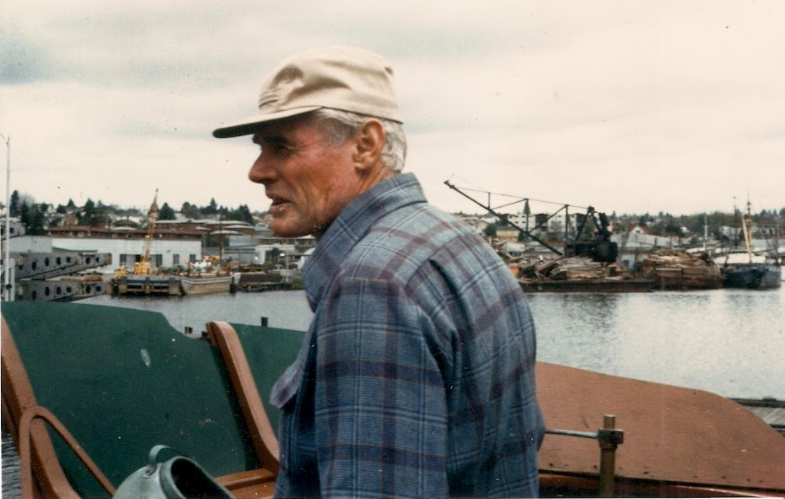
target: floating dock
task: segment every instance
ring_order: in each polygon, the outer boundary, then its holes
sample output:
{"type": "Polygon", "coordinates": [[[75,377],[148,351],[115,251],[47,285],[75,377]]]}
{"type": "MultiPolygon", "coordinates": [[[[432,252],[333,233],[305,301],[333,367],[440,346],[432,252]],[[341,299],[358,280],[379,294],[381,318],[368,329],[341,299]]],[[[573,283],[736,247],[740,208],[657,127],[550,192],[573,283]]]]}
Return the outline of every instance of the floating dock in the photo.
{"type": "Polygon", "coordinates": [[[113,283],[113,293],[119,295],[151,295],[180,296],[182,293],[181,289],[180,276],[130,275],[122,275],[114,278],[113,283]]]}

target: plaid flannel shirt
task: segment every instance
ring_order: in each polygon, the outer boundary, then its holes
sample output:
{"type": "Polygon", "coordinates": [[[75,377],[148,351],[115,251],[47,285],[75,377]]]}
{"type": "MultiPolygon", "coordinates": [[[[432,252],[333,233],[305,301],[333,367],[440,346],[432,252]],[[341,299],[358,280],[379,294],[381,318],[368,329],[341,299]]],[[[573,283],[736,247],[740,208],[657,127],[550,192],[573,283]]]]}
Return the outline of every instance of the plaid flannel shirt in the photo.
{"type": "Polygon", "coordinates": [[[414,175],[401,174],[376,185],[350,203],[326,232],[304,269],[305,292],[315,315],[299,354],[273,388],[271,402],[282,410],[279,432],[281,468],[275,495],[279,497],[354,497],[537,496],[538,490],[536,455],[545,429],[535,395],[535,338],[533,322],[522,291],[509,270],[486,243],[458,221],[428,204],[414,175]]]}

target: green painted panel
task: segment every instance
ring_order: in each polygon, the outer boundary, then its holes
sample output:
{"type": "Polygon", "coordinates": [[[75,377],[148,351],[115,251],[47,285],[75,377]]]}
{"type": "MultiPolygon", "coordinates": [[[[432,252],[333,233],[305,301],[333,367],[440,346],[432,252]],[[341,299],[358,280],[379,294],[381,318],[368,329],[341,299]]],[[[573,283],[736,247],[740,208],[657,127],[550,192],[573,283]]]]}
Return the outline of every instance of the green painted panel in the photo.
{"type": "Polygon", "coordinates": [[[279,416],[279,410],[269,403],[269,396],[273,386],[279,377],[296,358],[305,335],[302,331],[272,328],[265,328],[258,326],[232,324],[236,331],[241,342],[270,422],[277,435],[279,416]]]}
{"type": "MultiPolygon", "coordinates": [[[[171,327],[162,314],[131,309],[70,303],[11,302],[3,304],[2,313],[9,325],[27,370],[38,403],[52,411],[72,433],[115,486],[131,473],[144,465],[144,457],[153,445],[166,444],[195,459],[216,476],[258,467],[244,423],[217,351],[206,341],[187,338],[171,327]]],[[[75,488],[85,497],[101,497],[105,494],[52,431],[58,453],[75,488]]]]}

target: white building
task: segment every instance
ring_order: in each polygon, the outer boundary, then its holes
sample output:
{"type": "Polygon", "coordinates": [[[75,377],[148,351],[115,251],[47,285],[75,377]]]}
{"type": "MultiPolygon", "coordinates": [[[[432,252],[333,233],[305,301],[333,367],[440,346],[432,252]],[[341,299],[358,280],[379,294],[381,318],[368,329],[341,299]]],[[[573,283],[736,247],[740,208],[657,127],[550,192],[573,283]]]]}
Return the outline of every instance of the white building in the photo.
{"type": "MultiPolygon", "coordinates": [[[[68,252],[110,254],[112,259],[111,264],[94,270],[100,273],[111,274],[116,269],[122,267],[132,271],[135,262],[145,253],[145,239],[79,237],[21,236],[9,239],[9,252],[14,253],[37,253],[68,252]]],[[[194,262],[202,259],[201,241],[184,239],[154,239],[151,246],[151,267],[173,267],[179,265],[185,266],[188,262],[194,262]]]]}
{"type": "Polygon", "coordinates": [[[261,264],[270,261],[273,257],[273,255],[277,255],[277,258],[287,263],[283,267],[288,268],[288,263],[295,260],[296,249],[294,244],[261,244],[255,246],[255,263],[261,264]]]}
{"type": "MultiPolygon", "coordinates": [[[[109,273],[120,267],[132,270],[136,261],[145,253],[145,239],[101,238],[93,238],[51,237],[53,250],[80,252],[108,253],[112,255],[112,265],[101,268],[99,272],[109,273]]],[[[202,248],[200,240],[158,238],[153,240],[150,249],[150,262],[152,268],[165,267],[185,266],[189,262],[194,262],[202,259],[202,248]]]]}

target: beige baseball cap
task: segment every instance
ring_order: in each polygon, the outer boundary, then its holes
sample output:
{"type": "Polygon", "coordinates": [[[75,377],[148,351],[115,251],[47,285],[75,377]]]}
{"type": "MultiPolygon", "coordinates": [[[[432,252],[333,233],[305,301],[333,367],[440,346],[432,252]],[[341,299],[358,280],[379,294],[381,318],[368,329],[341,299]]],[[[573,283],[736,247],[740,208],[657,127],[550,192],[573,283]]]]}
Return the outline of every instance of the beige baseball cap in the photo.
{"type": "Polygon", "coordinates": [[[393,89],[393,70],[384,58],[370,51],[349,47],[331,47],[298,53],[282,61],[263,85],[258,107],[260,113],[240,122],[220,127],[213,131],[214,137],[223,138],[252,134],[259,124],[325,108],[342,110],[403,123],[393,89]]]}

